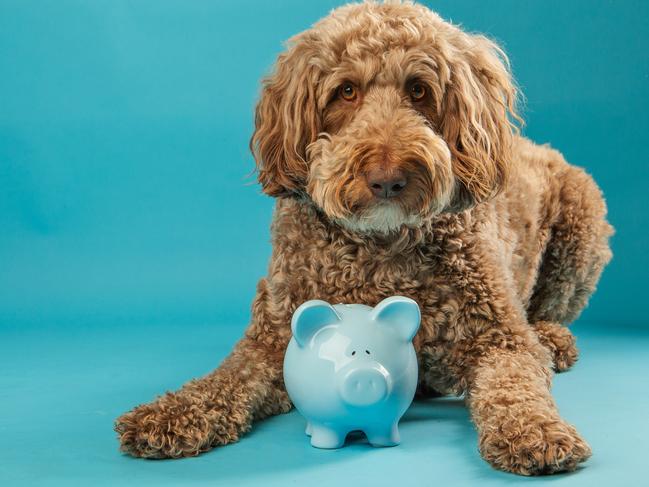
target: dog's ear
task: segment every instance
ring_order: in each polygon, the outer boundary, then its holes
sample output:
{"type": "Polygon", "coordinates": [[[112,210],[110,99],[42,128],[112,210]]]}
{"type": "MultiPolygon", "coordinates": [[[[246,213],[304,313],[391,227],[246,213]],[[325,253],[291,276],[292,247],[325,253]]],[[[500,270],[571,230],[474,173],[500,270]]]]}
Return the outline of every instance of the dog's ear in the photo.
{"type": "Polygon", "coordinates": [[[456,43],[450,67],[450,79],[443,99],[441,131],[451,151],[453,170],[456,180],[455,193],[450,205],[450,210],[459,211],[495,196],[506,184],[510,164],[513,133],[517,128],[516,122],[522,122],[516,111],[517,90],[512,80],[506,55],[496,44],[484,37],[461,33],[455,39],[456,43]]]}
{"type": "Polygon", "coordinates": [[[314,56],[309,41],[298,36],[289,42],[289,49],[278,57],[274,73],[263,81],[262,92],[255,113],[255,129],[250,142],[250,147],[256,162],[258,179],[264,192],[271,196],[278,196],[292,194],[304,187],[308,174],[308,167],[306,161],[306,147],[316,139],[320,126],[315,89],[318,87],[319,69],[312,62],[314,56]]]}

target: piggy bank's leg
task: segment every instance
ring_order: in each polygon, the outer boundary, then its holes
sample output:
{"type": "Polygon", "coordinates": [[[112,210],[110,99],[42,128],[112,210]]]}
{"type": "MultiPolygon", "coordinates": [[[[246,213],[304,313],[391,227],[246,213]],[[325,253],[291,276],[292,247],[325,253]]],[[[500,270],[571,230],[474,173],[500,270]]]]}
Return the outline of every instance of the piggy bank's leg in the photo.
{"type": "Polygon", "coordinates": [[[305,430],[305,434],[308,436],[312,436],[312,426],[310,422],[308,420],[306,426],[305,430]]]}
{"type": "Polygon", "coordinates": [[[315,423],[310,423],[311,427],[311,445],[317,448],[330,449],[341,448],[344,444],[347,432],[339,431],[327,426],[315,423]]]}
{"type": "Polygon", "coordinates": [[[384,447],[395,446],[400,443],[400,436],[397,422],[391,425],[383,427],[375,427],[366,429],[365,433],[370,444],[377,447],[384,447]]]}
{"type": "Polygon", "coordinates": [[[224,445],[238,440],[243,433],[250,429],[253,420],[290,410],[291,404],[284,388],[282,377],[282,363],[283,353],[272,351],[255,340],[246,338],[239,342],[229,357],[212,373],[200,379],[190,381],[179,390],[160,397],[152,403],[141,405],[117,419],[115,428],[119,436],[121,450],[135,456],[153,458],[178,457],[195,455],[218,445],[224,445]]]}

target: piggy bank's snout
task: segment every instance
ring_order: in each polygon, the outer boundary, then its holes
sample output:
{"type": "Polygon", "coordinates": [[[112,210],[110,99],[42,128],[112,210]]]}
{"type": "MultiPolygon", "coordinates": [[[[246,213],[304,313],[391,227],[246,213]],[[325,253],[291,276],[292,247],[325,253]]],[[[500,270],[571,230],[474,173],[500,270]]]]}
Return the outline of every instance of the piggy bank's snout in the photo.
{"type": "Polygon", "coordinates": [[[339,386],[342,399],[349,404],[356,406],[368,406],[376,403],[382,400],[388,395],[389,389],[389,377],[386,371],[378,367],[365,367],[351,370],[343,376],[339,386]]]}

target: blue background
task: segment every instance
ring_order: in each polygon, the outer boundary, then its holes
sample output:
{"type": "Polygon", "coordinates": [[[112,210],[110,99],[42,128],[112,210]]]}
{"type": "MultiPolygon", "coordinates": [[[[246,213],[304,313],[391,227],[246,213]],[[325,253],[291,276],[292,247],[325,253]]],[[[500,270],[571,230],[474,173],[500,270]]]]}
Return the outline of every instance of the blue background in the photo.
{"type": "MultiPolygon", "coordinates": [[[[404,445],[394,450],[370,450],[361,443],[341,451],[324,454],[310,449],[301,434],[301,419],[294,413],[267,421],[241,443],[195,459],[176,462],[145,462],[119,456],[111,426],[115,415],[211,369],[222,359],[246,325],[257,279],[264,274],[270,250],[268,228],[273,205],[249,176],[254,164],[247,148],[260,78],[268,72],[284,41],[325,14],[339,2],[158,0],[0,0],[0,459],[0,475],[16,485],[163,484],[244,483],[335,480],[380,485],[409,480],[415,485],[446,481],[461,485],[522,481],[493,471],[479,459],[468,415],[456,400],[414,405],[403,426],[404,445]]],[[[585,167],[603,187],[617,234],[612,242],[615,256],[587,310],[575,327],[584,353],[576,370],[556,379],[557,399],[564,413],[592,443],[596,454],[583,471],[558,479],[571,486],[636,474],[641,461],[639,440],[648,434],[647,362],[639,358],[649,344],[646,304],[649,236],[649,143],[649,1],[429,1],[443,17],[497,39],[509,53],[517,79],[525,95],[526,136],[559,148],[570,162],[585,167]]]]}

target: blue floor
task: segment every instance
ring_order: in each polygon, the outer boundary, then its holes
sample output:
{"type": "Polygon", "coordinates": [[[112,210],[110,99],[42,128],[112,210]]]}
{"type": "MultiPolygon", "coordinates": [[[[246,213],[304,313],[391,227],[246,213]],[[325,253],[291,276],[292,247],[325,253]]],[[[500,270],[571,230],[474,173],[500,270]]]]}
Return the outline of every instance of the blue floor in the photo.
{"type": "Polygon", "coordinates": [[[303,432],[304,420],[295,412],[261,422],[240,442],[191,459],[164,461],[138,460],[119,454],[112,426],[115,417],[136,404],[150,400],[158,393],[178,387],[188,378],[206,373],[223,358],[241,332],[241,325],[176,325],[150,324],[139,326],[26,328],[0,331],[0,486],[155,486],[250,485],[279,486],[297,485],[412,486],[466,486],[535,483],[559,486],[649,485],[646,473],[649,430],[649,334],[641,329],[606,329],[581,323],[574,327],[582,354],[576,368],[555,378],[554,394],[564,417],[573,422],[593,446],[594,456],[578,472],[550,477],[527,479],[495,471],[478,457],[475,433],[461,400],[450,398],[415,403],[401,422],[402,444],[396,448],[375,449],[358,440],[342,450],[324,451],[311,448],[303,432]]]}

